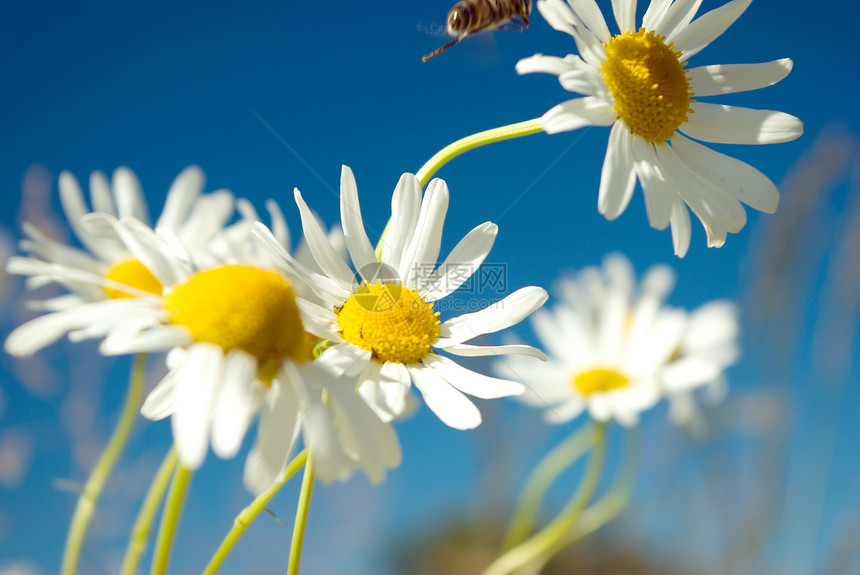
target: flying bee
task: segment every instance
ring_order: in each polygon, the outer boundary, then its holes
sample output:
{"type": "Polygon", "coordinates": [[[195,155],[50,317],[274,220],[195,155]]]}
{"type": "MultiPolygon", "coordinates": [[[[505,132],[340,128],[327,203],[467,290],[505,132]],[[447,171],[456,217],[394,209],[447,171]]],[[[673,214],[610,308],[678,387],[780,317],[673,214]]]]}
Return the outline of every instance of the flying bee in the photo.
{"type": "Polygon", "coordinates": [[[456,38],[430,54],[423,56],[422,60],[425,62],[458,43],[468,36],[482,31],[500,29],[514,29],[521,31],[529,26],[529,17],[532,7],[532,0],[460,0],[450,10],[447,17],[447,28],[448,34],[456,38]]]}

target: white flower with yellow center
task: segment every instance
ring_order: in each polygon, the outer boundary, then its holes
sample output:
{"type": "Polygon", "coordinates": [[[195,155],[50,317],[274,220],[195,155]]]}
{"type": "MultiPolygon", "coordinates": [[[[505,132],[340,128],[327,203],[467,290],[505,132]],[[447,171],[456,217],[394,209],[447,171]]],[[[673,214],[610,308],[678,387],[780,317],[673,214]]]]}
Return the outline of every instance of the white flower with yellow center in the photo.
{"type": "Polygon", "coordinates": [[[312,360],[313,340],[308,338],[291,283],[277,272],[252,265],[223,265],[200,271],[173,253],[175,246],[135,219],[118,220],[106,214],[94,214],[84,219],[90,230],[112,229],[165,289],[163,294],[90,303],[37,318],[14,331],[6,341],[7,352],[27,356],[70,330],[106,336],[100,347],[105,355],[168,350],[168,373],[145,400],[141,413],[154,420],[170,417],[176,447],[182,464],[191,469],[201,466],[210,445],[219,457],[230,458],[237,454],[249,425],[258,413],[260,420],[257,442],[246,462],[246,485],[255,492],[266,489],[282,470],[300,434],[315,458],[317,474],[324,482],[346,477],[355,469],[362,469],[373,481],[383,480],[385,470],[400,464],[400,448],[393,429],[377,417],[355,392],[351,382],[336,379],[312,360]]]}
{"type": "Polygon", "coordinates": [[[626,209],[638,178],[642,186],[650,225],[661,230],[671,224],[675,254],[684,256],[689,246],[691,231],[688,205],[704,224],[709,247],[723,246],[728,232],[737,233],[747,222],[743,203],[769,214],[776,210],[779,198],[777,187],[754,167],[712,150],[688,138],[715,143],[766,144],[790,141],[802,134],[802,122],[795,117],[781,112],[699,102],[696,98],[753,90],[772,85],[786,77],[793,64],[788,58],[760,64],[716,65],[685,69],[688,60],[724,32],[746,9],[752,0],[734,0],[693,20],[702,0],[651,0],[640,27],[635,26],[636,0],[611,0],[620,34],[612,36],[595,0],[538,0],[537,7],[551,26],[574,37],[579,54],[559,58],[538,54],[518,62],[517,73],[542,72],[557,75],[563,88],[585,96],[567,101],[549,110],[541,119],[542,128],[550,134],[590,126],[612,126],[600,182],[597,208],[607,219],[614,220],[626,209]]]}
{"type": "Polygon", "coordinates": [[[546,363],[516,357],[494,364],[495,371],[503,376],[520,378],[528,389],[521,399],[530,405],[545,409],[544,418],[551,423],[567,422],[585,410],[597,421],[615,420],[628,426],[636,424],[640,413],[656,404],[666,394],[672,403],[678,402],[676,422],[685,423],[684,417],[694,415],[689,403],[691,390],[704,386],[720,386],[723,371],[736,357],[737,321],[733,306],[724,302],[712,302],[690,316],[685,311],[664,306],[664,302],[674,283],[674,273],[666,266],[653,266],[645,275],[637,289],[631,264],[622,256],[615,254],[606,257],[602,269],[586,268],[574,279],[565,279],[560,282],[562,301],[551,311],[540,311],[532,317],[531,324],[550,357],[546,363]]]}
{"type": "MultiPolygon", "coordinates": [[[[21,240],[21,248],[31,256],[9,258],[8,272],[28,276],[28,286],[34,288],[53,282],[65,285],[72,293],[40,302],[31,302],[35,308],[50,310],[69,309],[83,303],[134,295],[121,287],[130,285],[138,289],[137,294],[148,293],[161,294],[161,286],[155,277],[134,257],[121,239],[112,233],[97,235],[81,224],[81,218],[90,213],[77,180],[71,173],[63,171],[58,179],[61,203],[70,226],[83,249],[72,247],[50,239],[29,223],[23,225],[27,239],[21,240]]],[[[207,242],[221,230],[233,213],[233,195],[225,189],[201,196],[206,178],[198,166],[189,166],[178,175],[169,189],[163,210],[155,226],[159,234],[186,245],[189,258],[207,260],[207,242]]],[[[148,209],[139,182],[131,170],[122,167],[115,170],[110,184],[103,173],[95,171],[90,176],[90,193],[93,212],[103,213],[120,218],[131,218],[149,225],[148,209]]]]}
{"type": "MultiPolygon", "coordinates": [[[[460,429],[474,428],[482,422],[479,410],[464,394],[487,399],[521,394],[521,384],[478,374],[439,354],[436,349],[460,356],[523,354],[544,357],[541,352],[529,346],[479,346],[465,343],[479,335],[491,333],[513,326],[542,305],[548,296],[544,289],[528,286],[480,311],[441,321],[433,303],[462,286],[484,261],[495,240],[497,225],[487,222],[476,227],[457,244],[442,265],[437,267],[442,230],[448,204],[448,189],[442,180],[431,181],[422,200],[420,183],[412,174],[403,174],[393,194],[390,227],[384,239],[379,261],[364,229],[354,177],[350,169],[344,165],[341,180],[341,218],[348,251],[361,282],[327,240],[321,226],[296,190],[305,238],[324,275],[308,274],[322,304],[300,300],[310,332],[334,344],[318,358],[336,373],[358,377],[358,390],[379,415],[388,421],[404,413],[411,383],[420,391],[428,407],[447,425],[460,429]]],[[[263,226],[259,226],[259,236],[286,269],[299,266],[274,240],[263,226]]]]}

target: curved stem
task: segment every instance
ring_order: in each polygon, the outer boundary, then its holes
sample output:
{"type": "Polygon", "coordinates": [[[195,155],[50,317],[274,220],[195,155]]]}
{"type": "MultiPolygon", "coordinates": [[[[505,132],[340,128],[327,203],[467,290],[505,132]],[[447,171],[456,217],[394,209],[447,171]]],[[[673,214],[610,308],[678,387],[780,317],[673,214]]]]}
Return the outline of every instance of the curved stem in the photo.
{"type": "Polygon", "coordinates": [[[465,152],[480,146],[496,142],[537,133],[542,131],[539,118],[477,133],[458,140],[439,151],[418,170],[416,176],[423,188],[435,172],[452,159],[465,152]]]}
{"type": "Polygon", "coordinates": [[[151,575],[163,575],[166,571],[172,544],[192,472],[180,464],[175,470],[159,528],[151,571],[151,575]]]}
{"type": "Polygon", "coordinates": [[[238,540],[246,529],[272,498],[305,463],[307,459],[307,450],[303,450],[288,464],[282,477],[266,491],[255,498],[252,503],[243,509],[234,520],[233,525],[210,560],[204,571],[204,575],[214,575],[218,570],[238,540]]]}
{"type": "Polygon", "coordinates": [[[595,532],[611,521],[625,509],[634,488],[638,474],[639,454],[638,436],[627,432],[626,437],[632,438],[625,450],[624,460],[618,476],[609,490],[601,499],[584,510],[575,524],[558,542],[556,547],[552,549],[528,566],[535,573],[539,573],[550,559],[560,550],[569,546],[595,532]]]}
{"type": "Polygon", "coordinates": [[[76,571],[82,545],[91,519],[97,506],[98,500],[104,487],[123,451],[140,405],[143,389],[146,354],[138,354],[135,358],[123,408],[119,420],[105,449],[96,464],[79,498],[74,512],[65,547],[61,571],[62,575],[72,575],[76,571]]]}
{"type": "Polygon", "coordinates": [[[541,503],[546,492],[560,474],[581,458],[593,446],[594,436],[593,428],[589,425],[585,425],[547,454],[538,464],[527,481],[510,521],[503,543],[503,549],[509,549],[526,538],[531,531],[540,508],[541,503]]]}
{"type": "Polygon", "coordinates": [[[619,514],[626,506],[635,485],[638,474],[639,454],[638,436],[628,432],[627,436],[633,438],[628,444],[622,466],[619,475],[608,492],[597,502],[584,511],[574,526],[559,543],[559,549],[568,546],[601,528],[619,514]]]}
{"type": "MultiPolygon", "coordinates": [[[[484,145],[513,138],[530,135],[541,132],[540,118],[538,118],[484,131],[462,138],[443,148],[428,160],[417,172],[416,176],[422,189],[426,185],[432,176],[444,165],[451,160],[465,152],[484,145]]],[[[375,250],[377,260],[381,261],[381,253],[384,240],[390,228],[391,220],[389,220],[385,227],[375,250]]]]}
{"type": "Polygon", "coordinates": [[[307,457],[295,520],[292,538],[287,575],[298,575],[305,530],[314,481],[313,462],[312,454],[309,453],[307,457]]]}
{"type": "Polygon", "coordinates": [[[175,448],[171,447],[161,464],[148,490],[133,527],[120,572],[121,575],[135,575],[140,558],[150,538],[153,520],[162,499],[169,483],[170,478],[176,466],[177,460],[177,454],[175,448]]]}
{"type": "Polygon", "coordinates": [[[553,521],[530,538],[521,543],[498,558],[484,571],[482,575],[505,575],[547,554],[562,537],[571,529],[594,494],[602,471],[605,457],[605,424],[594,423],[595,444],[583,477],[577,490],[566,506],[553,521]]]}

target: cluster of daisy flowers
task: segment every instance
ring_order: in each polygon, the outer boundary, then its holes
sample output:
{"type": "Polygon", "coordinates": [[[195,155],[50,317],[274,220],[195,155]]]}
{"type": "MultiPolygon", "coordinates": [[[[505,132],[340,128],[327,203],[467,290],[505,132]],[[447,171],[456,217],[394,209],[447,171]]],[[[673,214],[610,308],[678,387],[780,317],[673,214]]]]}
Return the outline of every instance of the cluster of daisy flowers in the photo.
{"type": "MultiPolygon", "coordinates": [[[[558,133],[590,126],[611,126],[598,194],[598,211],[612,221],[625,210],[639,181],[651,227],[671,230],[675,254],[684,257],[691,241],[690,209],[703,222],[709,247],[718,247],[746,224],[745,205],[772,213],[780,200],[775,184],[755,168],[698,143],[761,144],[787,142],[802,134],[802,122],[786,113],[699,102],[699,98],[763,88],[781,81],[791,71],[792,61],[686,68],[687,61],[723,33],[752,1],[733,0],[696,18],[701,0],[651,0],[637,28],[635,0],[611,0],[619,33],[613,36],[595,0],[538,0],[537,8],[552,27],[573,37],[578,52],[562,58],[538,54],[518,62],[517,72],[556,74],[563,89],[583,95],[555,106],[539,119],[466,137],[438,153],[415,175],[404,173],[392,193],[390,222],[375,246],[365,231],[355,177],[346,165],[341,173],[340,226],[327,231],[298,190],[294,193],[304,240],[293,250],[286,220],[277,202],[267,202],[268,226],[249,202],[223,190],[205,194],[202,170],[192,165],[177,176],[153,226],[137,177],[127,168],[117,168],[110,181],[99,171],[91,175],[89,208],[78,180],[64,171],[58,180],[62,207],[81,248],[55,242],[30,224],[24,224],[23,255],[8,259],[7,272],[26,276],[29,288],[59,283],[65,294],[29,304],[46,313],[16,328],[4,342],[7,353],[27,357],[67,335],[72,341],[99,340],[103,355],[162,353],[168,372],[144,399],[140,413],[152,421],[169,419],[181,470],[199,469],[210,450],[223,459],[236,457],[249,430],[256,424],[256,440],[245,461],[244,485],[261,497],[286,477],[300,444],[307,450],[307,465],[324,483],[346,479],[358,470],[377,483],[402,461],[394,425],[417,404],[417,396],[445,425],[465,431],[481,424],[481,414],[472,400],[519,396],[524,403],[542,409],[547,423],[566,423],[586,412],[600,430],[609,420],[635,427],[642,413],[666,398],[672,422],[695,430],[703,427],[695,393],[717,402],[726,391],[725,371],[738,357],[738,312],[732,302],[715,301],[688,312],[665,304],[676,278],[668,265],[652,266],[637,285],[632,265],[619,253],[558,282],[558,302],[551,311],[539,310],[549,296],[541,287],[524,287],[482,310],[443,319],[435,304],[459,289],[486,260],[499,228],[488,221],[469,231],[439,264],[442,233],[449,202],[448,186],[438,178],[422,186],[443,163],[475,146],[540,131],[558,133]],[[480,345],[472,340],[510,328],[528,317],[544,351],[524,344],[480,345]],[[464,368],[457,357],[493,356],[494,377],[464,368]]],[[[542,542],[552,539],[542,532],[489,567],[485,574],[507,573],[540,558],[542,542]]],[[[583,483],[593,493],[606,439],[592,449],[596,472],[587,471],[583,483]]],[[[582,507],[572,506],[554,521],[571,527],[582,507]]]]}
{"type": "Polygon", "coordinates": [[[235,457],[251,424],[259,417],[257,442],[247,457],[245,480],[251,491],[262,492],[279,476],[300,437],[315,458],[317,476],[324,481],[342,480],[358,469],[377,482],[402,459],[391,421],[406,411],[413,382],[430,408],[450,427],[469,429],[481,423],[480,413],[465,394],[486,399],[522,394],[521,384],[472,372],[436,350],[455,355],[543,354],[530,346],[477,346],[467,341],[515,325],[543,304],[548,294],[539,287],[525,287],[487,309],[442,321],[432,306],[468,279],[461,270],[477,268],[491,250],[498,228],[489,222],[476,227],[457,244],[442,266],[435,268],[448,204],[448,188],[442,180],[431,181],[424,196],[415,175],[404,174],[393,193],[391,227],[382,242],[379,260],[363,228],[355,180],[350,169],[344,166],[341,185],[342,240],[327,234],[296,190],[307,247],[300,258],[290,253],[283,215],[272,208],[273,232],[245,204],[240,222],[228,226],[234,199],[227,191],[201,195],[203,177],[194,166],[181,173],[168,194],[164,212],[154,228],[148,224],[138,184],[127,168],[116,171],[112,189],[98,172],[91,178],[93,212],[87,210],[79,185],[66,172],[59,179],[64,208],[85,250],[59,245],[31,230],[21,247],[31,255],[10,259],[9,271],[27,275],[33,286],[57,281],[69,288],[70,294],[35,304],[50,312],[19,327],[6,339],[7,352],[27,357],[66,334],[74,340],[101,338],[100,351],[107,355],[165,351],[168,373],[146,397],[141,412],[150,420],[169,418],[181,463],[190,470],[201,466],[210,447],[221,458],[235,457]],[[352,267],[336,245],[344,242],[352,267]]]}

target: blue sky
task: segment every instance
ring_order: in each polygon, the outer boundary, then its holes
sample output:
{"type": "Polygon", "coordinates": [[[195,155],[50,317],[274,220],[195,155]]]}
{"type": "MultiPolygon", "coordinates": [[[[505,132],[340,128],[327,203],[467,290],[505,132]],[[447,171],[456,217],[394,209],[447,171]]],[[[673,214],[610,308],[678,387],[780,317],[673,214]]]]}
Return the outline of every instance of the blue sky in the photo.
{"type": "MultiPolygon", "coordinates": [[[[16,235],[19,231],[24,174],[44,173],[51,183],[51,209],[58,213],[55,183],[60,170],[70,170],[83,182],[91,171],[128,166],[138,174],[156,215],[171,179],[187,164],[199,164],[208,176],[207,190],[228,188],[261,208],[268,197],[280,201],[297,241],[300,227],[291,192],[295,186],[329,224],[338,219],[336,193],[342,163],[354,169],[368,232],[381,231],[388,217],[390,194],[401,173],[416,171],[436,150],[467,134],[537,117],[568,96],[552,77],[515,75],[514,63],[536,52],[561,56],[575,49],[570,38],[549,28],[537,12],[525,33],[501,32],[474,37],[424,65],[419,58],[445,41],[438,33],[450,4],[442,1],[406,2],[152,3],[132,7],[105,2],[57,4],[11,0],[0,7],[0,151],[0,225],[16,235]]],[[[640,190],[619,220],[608,223],[596,210],[597,187],[608,130],[596,129],[550,136],[542,134],[489,146],[458,158],[438,172],[452,190],[442,253],[474,226],[489,219],[500,224],[500,234],[488,261],[506,264],[509,291],[530,284],[549,288],[561,272],[599,263],[607,251],[623,250],[639,270],[663,261],[676,267],[680,281],[670,303],[691,308],[714,298],[740,298],[762,266],[755,250],[773,217],[748,211],[749,225],[719,249],[707,249],[701,227],[695,220],[691,250],[683,261],[672,256],[670,233],[649,229],[640,190]]],[[[82,386],[66,376],[91,377],[89,440],[106,437],[124,385],[126,360],[102,361],[93,346],[62,344],[47,352],[42,367],[20,366],[3,357],[1,429],[29,436],[34,458],[19,486],[0,488],[0,563],[26,558],[46,574],[56,570],[72,497],[53,488],[52,478],[85,477],[68,455],[75,438],[67,435],[71,396],[82,386]],[[46,392],[33,396],[13,374],[46,370],[46,392]],[[65,369],[70,357],[87,364],[86,368],[65,369]]],[[[791,56],[796,66],[787,79],[772,88],[721,98],[718,102],[786,111],[803,119],[806,134],[795,142],[774,146],[717,148],[752,164],[779,183],[822,131],[835,124],[849,133],[860,133],[856,96],[859,76],[850,26],[860,11],[854,3],[756,0],[737,23],[689,64],[761,62],[791,56]]],[[[476,500],[482,463],[481,435],[449,431],[423,411],[400,427],[406,461],[381,488],[371,488],[361,480],[321,490],[309,532],[308,566],[355,560],[354,572],[375,572],[385,536],[437,520],[436,509],[455,509],[476,500]],[[342,541],[331,553],[323,552],[332,533],[342,541]],[[337,511],[346,508],[349,521],[339,521],[337,511]]],[[[175,567],[194,569],[248,497],[240,485],[241,462],[222,462],[212,456],[195,481],[175,567]]],[[[282,568],[289,531],[264,517],[251,531],[239,559],[260,561],[259,569],[282,568]]],[[[827,250],[841,241],[853,199],[844,184],[817,213],[806,240],[827,250]]],[[[165,424],[143,424],[135,435],[127,478],[137,489],[170,439],[165,424]]],[[[522,434],[503,435],[517,448],[541,450],[557,434],[540,428],[534,417],[506,404],[498,413],[522,426],[522,434]]],[[[816,323],[820,289],[829,278],[828,255],[800,267],[806,285],[805,333],[816,323]]],[[[800,341],[784,386],[795,404],[807,405],[811,341],[800,341]]],[[[782,383],[759,378],[762,368],[749,353],[736,373],[741,390],[782,383]]],[[[831,408],[824,404],[814,412],[798,411],[797,421],[814,429],[831,408]]],[[[280,496],[276,512],[288,522],[294,498],[289,490],[280,496]]],[[[124,532],[119,519],[95,525],[104,534],[124,532]]],[[[858,426],[847,424],[847,437],[857,438],[858,426]]],[[[537,450],[517,461],[534,462],[537,450]]],[[[123,490],[115,486],[112,496],[120,502],[123,490]]],[[[117,513],[127,520],[134,506],[117,513]]],[[[704,0],[703,11],[720,4],[704,0]]],[[[6,315],[4,331],[15,321],[6,315]]]]}

